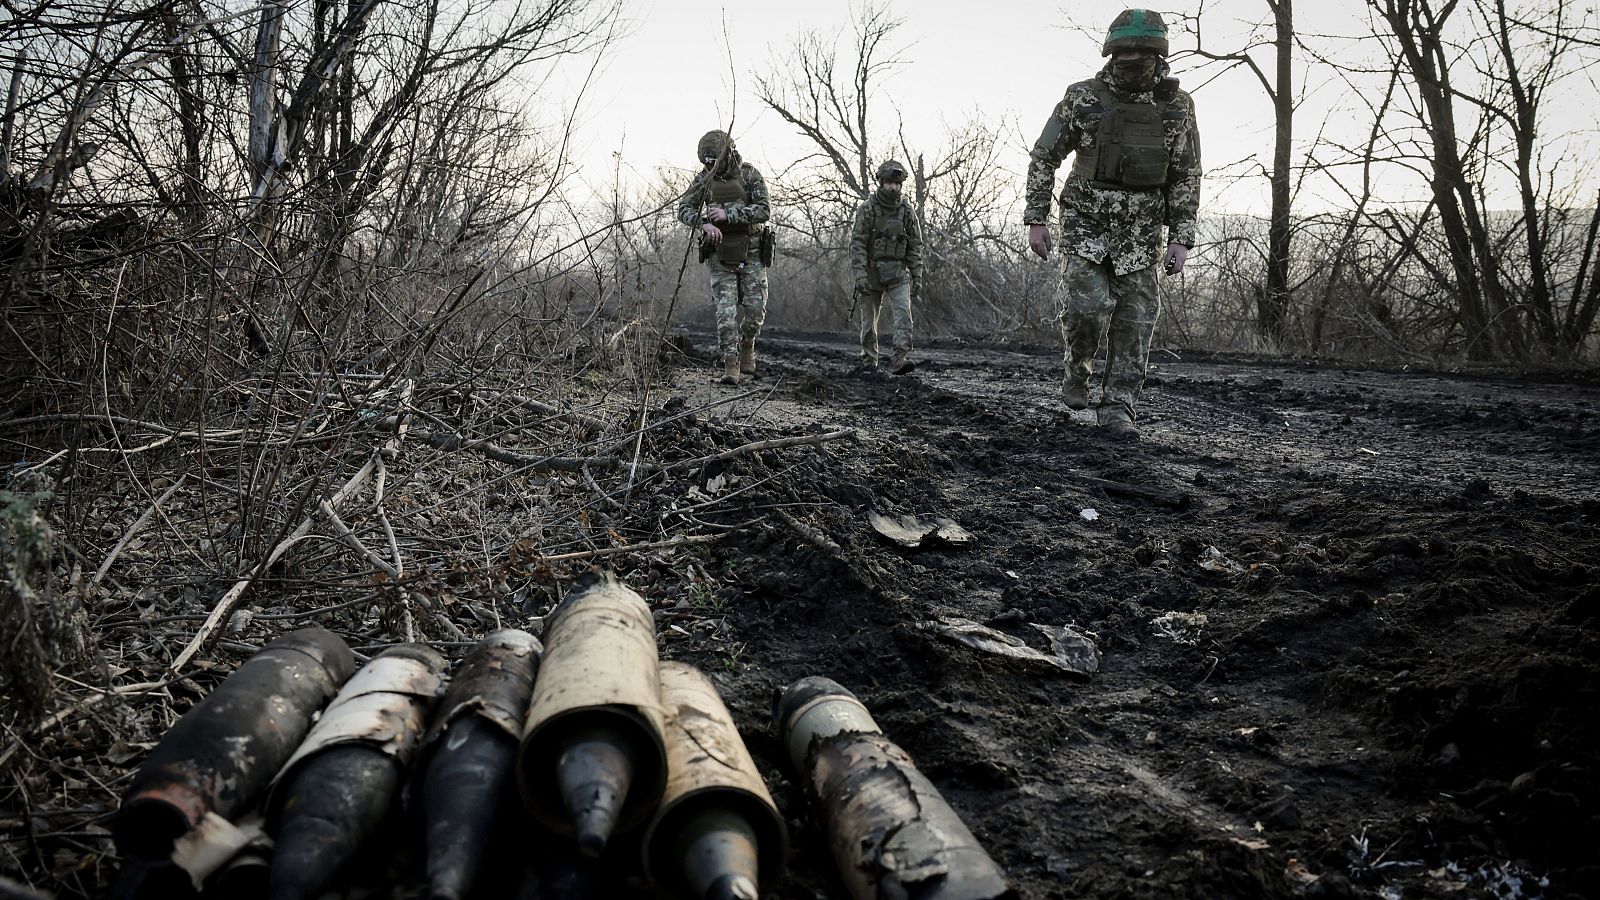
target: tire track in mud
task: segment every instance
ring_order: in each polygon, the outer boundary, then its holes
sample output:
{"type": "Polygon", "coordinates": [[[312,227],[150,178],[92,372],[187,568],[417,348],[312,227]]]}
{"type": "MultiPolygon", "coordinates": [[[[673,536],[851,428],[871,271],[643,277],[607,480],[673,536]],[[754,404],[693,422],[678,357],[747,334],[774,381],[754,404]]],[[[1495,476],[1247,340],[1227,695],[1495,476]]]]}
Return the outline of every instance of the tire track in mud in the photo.
{"type": "MultiPolygon", "coordinates": [[[[958,347],[927,350],[925,366],[909,378],[852,376],[850,342],[793,338],[768,341],[767,402],[737,413],[761,424],[858,426],[866,436],[859,446],[830,448],[790,473],[780,501],[839,548],[825,553],[783,527],[762,527],[720,549],[743,574],[729,624],[747,643],[740,667],[725,673],[742,727],[764,730],[763,692],[803,674],[831,674],[858,692],[894,738],[908,748],[1029,897],[1314,896],[1458,896],[1481,889],[1488,873],[1553,873],[1553,886],[1521,896],[1583,896],[1597,876],[1573,841],[1595,835],[1596,729],[1583,721],[1598,669],[1591,559],[1599,558],[1594,450],[1600,422],[1592,388],[1235,363],[1165,361],[1146,393],[1146,439],[1134,445],[1104,439],[1085,413],[1065,416],[1055,400],[1059,361],[1052,355],[958,347]],[[1030,624],[1074,623],[1098,635],[1105,668],[1088,684],[1022,669],[936,638],[920,625],[954,614],[1024,637],[1030,624]],[[878,541],[863,522],[866,510],[952,517],[978,537],[975,551],[897,551],[878,541]],[[1574,835],[1543,850],[1516,832],[1553,806],[1574,835]],[[1095,479],[1155,489],[1179,504],[1109,490],[1095,479]],[[1194,632],[1159,637],[1151,623],[1172,612],[1194,632]],[[1533,683],[1548,693],[1526,710],[1509,699],[1533,683]],[[1522,727],[1528,740],[1480,738],[1505,726],[1522,727]],[[1515,390],[1514,415],[1497,399],[1515,390]]],[[[837,888],[804,835],[785,897],[834,896],[837,888]]],[[[695,371],[680,373],[675,389],[709,396],[720,390],[695,371]]],[[[777,755],[757,741],[756,751],[777,771],[777,755]]]]}

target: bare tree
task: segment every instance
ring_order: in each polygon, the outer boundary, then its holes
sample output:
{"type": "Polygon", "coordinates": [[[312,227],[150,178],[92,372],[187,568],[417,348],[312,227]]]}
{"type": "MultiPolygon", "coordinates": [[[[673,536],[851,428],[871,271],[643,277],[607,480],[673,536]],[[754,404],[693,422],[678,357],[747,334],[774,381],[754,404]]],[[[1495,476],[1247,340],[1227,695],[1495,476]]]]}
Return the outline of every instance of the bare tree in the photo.
{"type": "Polygon", "coordinates": [[[873,194],[872,170],[883,132],[875,112],[885,79],[903,63],[891,41],[903,21],[893,18],[886,7],[869,2],[859,9],[853,22],[854,40],[843,58],[833,37],[815,30],[800,36],[792,53],[780,61],[777,68],[756,78],[758,98],[811,142],[815,151],[794,165],[813,168],[800,178],[790,180],[791,203],[819,203],[830,210],[834,226],[848,223],[855,204],[873,194]]]}
{"type": "Polygon", "coordinates": [[[1271,168],[1267,173],[1271,196],[1264,286],[1255,291],[1258,298],[1256,320],[1260,335],[1281,344],[1286,340],[1292,300],[1289,281],[1291,246],[1293,233],[1291,185],[1293,178],[1294,117],[1296,105],[1294,78],[1294,52],[1296,44],[1293,15],[1293,0],[1264,0],[1268,17],[1265,27],[1258,26],[1241,48],[1224,51],[1207,45],[1202,28],[1208,5],[1203,2],[1194,14],[1182,17],[1194,38],[1194,46],[1185,52],[1220,66],[1220,71],[1204,73],[1213,76],[1236,66],[1243,66],[1253,74],[1273,107],[1274,139],[1271,168]],[[1270,75],[1251,53],[1270,46],[1274,60],[1270,75]]]}

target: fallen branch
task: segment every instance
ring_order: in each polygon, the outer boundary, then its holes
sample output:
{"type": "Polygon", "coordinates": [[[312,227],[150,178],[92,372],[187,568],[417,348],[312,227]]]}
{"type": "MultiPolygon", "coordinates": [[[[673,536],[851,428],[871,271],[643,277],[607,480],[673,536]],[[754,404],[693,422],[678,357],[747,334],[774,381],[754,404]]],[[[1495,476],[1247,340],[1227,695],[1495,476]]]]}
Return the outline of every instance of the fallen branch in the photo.
{"type": "Polygon", "coordinates": [[[124,548],[142,529],[155,514],[161,505],[171,497],[187,479],[186,473],[178,478],[127,530],[94,574],[89,583],[90,588],[96,586],[106,575],[124,548]]]}
{"type": "Polygon", "coordinates": [[[589,458],[549,456],[545,457],[535,457],[512,451],[486,440],[471,440],[455,434],[443,434],[415,428],[414,433],[417,438],[438,449],[448,451],[470,451],[478,453],[494,461],[516,466],[520,469],[538,469],[583,474],[586,465],[613,471],[623,468],[627,463],[619,459],[599,456],[589,458]]]}
{"type": "MultiPolygon", "coordinates": [[[[296,543],[308,534],[318,514],[308,516],[286,537],[275,546],[264,559],[247,574],[237,580],[219,599],[198,631],[170,666],[169,671],[175,675],[201,650],[206,648],[220,636],[222,627],[241,603],[246,590],[285,555],[296,543]]],[[[333,496],[322,503],[335,509],[365,484],[373,476],[381,452],[374,452],[363,467],[344,484],[333,496]]]]}
{"type": "Polygon", "coordinates": [[[543,555],[539,557],[542,563],[604,557],[632,552],[645,552],[690,545],[715,542],[724,536],[716,534],[703,534],[670,539],[662,541],[552,555],[543,555]]]}

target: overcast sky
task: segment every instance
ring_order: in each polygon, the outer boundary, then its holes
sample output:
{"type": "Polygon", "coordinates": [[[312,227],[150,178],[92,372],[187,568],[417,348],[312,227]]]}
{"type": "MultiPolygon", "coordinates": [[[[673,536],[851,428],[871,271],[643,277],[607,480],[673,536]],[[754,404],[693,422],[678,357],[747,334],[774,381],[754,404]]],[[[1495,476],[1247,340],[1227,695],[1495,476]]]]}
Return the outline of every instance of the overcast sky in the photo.
{"type": "MultiPolygon", "coordinates": [[[[808,151],[806,140],[754,97],[756,74],[769,70],[806,29],[835,37],[848,57],[859,0],[724,4],[689,0],[631,0],[627,25],[588,87],[574,150],[585,181],[603,191],[619,155],[625,178],[652,180],[661,167],[695,168],[694,147],[700,135],[733,117],[736,141],[745,157],[771,176],[808,151]]],[[[1101,67],[1100,40],[1120,6],[1073,3],[1070,15],[1058,0],[892,0],[886,5],[902,23],[891,44],[904,64],[884,81],[875,116],[881,133],[891,133],[898,117],[909,139],[934,156],[950,129],[976,116],[1005,131],[1008,149],[1002,160],[1021,182],[1027,151],[1067,85],[1090,76],[1101,67]],[[1073,18],[1095,32],[1089,36],[1073,27],[1073,18]]],[[[1255,78],[1241,69],[1201,86],[1190,61],[1174,60],[1174,72],[1195,95],[1208,174],[1203,204],[1209,212],[1266,212],[1266,180],[1223,178],[1228,166],[1248,160],[1271,161],[1272,123],[1270,105],[1255,78]]],[[[1364,131],[1347,88],[1314,71],[1304,82],[1296,130],[1307,140],[1325,127],[1364,131]]],[[[1233,44],[1267,13],[1261,0],[1210,0],[1203,22],[1207,41],[1218,47],[1233,44]]],[[[1296,27],[1304,33],[1360,33],[1365,21],[1364,5],[1356,0],[1298,6],[1296,27]]],[[[1393,174],[1380,187],[1380,198],[1393,203],[1421,198],[1421,183],[1393,174]]],[[[1304,210],[1347,205],[1328,185],[1306,185],[1296,203],[1304,210]]],[[[1193,40],[1174,32],[1175,52],[1193,40]]],[[[1270,72],[1270,50],[1258,58],[1270,72]]],[[[1165,7],[1193,10],[1197,2],[1165,7]]]]}

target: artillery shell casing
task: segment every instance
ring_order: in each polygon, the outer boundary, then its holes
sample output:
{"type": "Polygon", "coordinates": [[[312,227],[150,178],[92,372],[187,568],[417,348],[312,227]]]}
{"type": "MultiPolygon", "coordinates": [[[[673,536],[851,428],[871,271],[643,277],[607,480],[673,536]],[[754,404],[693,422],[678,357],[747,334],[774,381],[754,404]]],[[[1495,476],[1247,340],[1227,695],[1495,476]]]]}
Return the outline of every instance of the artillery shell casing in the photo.
{"type": "Polygon", "coordinates": [[[265,820],[275,840],[270,896],[276,900],[310,897],[327,885],[387,816],[423,734],[429,710],[439,695],[445,659],[426,645],[410,644],[393,647],[374,658],[351,678],[283,768],[269,793],[265,820]]]}
{"type": "Polygon", "coordinates": [[[273,900],[306,900],[319,897],[357,850],[385,821],[401,786],[403,767],[397,759],[381,750],[362,743],[345,743],[327,749],[299,765],[285,793],[275,840],[269,897],[273,900]]]}
{"type": "Polygon", "coordinates": [[[433,897],[437,900],[459,900],[470,892],[495,832],[501,795],[512,787],[517,740],[482,717],[465,716],[452,725],[440,747],[432,755],[423,781],[422,804],[426,825],[427,871],[433,897]]]}
{"type": "Polygon", "coordinates": [[[912,896],[924,900],[997,900],[1015,897],[1002,872],[934,786],[903,750],[878,731],[861,703],[843,687],[826,679],[806,678],[780,693],[776,714],[787,746],[806,748],[799,770],[827,835],[837,866],[853,900],[897,900],[912,896]]]}
{"type": "MultiPolygon", "coordinates": [[[[564,836],[578,833],[566,801],[581,784],[608,784],[621,792],[613,830],[619,834],[646,823],[666,786],[666,768],[658,659],[653,619],[646,601],[609,574],[587,576],[558,606],[547,623],[546,644],[516,764],[524,804],[542,824],[564,836]]],[[[585,827],[585,852],[593,852],[610,837],[598,833],[604,823],[593,817],[585,827]]]]}
{"type": "Polygon", "coordinates": [[[470,893],[496,832],[503,797],[513,785],[518,740],[529,703],[541,648],[537,639],[522,630],[508,629],[489,634],[460,664],[419,753],[417,775],[426,828],[427,867],[433,898],[454,900],[470,893]]]}
{"type": "Polygon", "coordinates": [[[711,681],[697,669],[679,662],[661,663],[661,693],[666,712],[666,742],[669,778],[662,802],[645,833],[643,852],[646,872],[671,895],[716,900],[755,898],[760,885],[774,882],[785,864],[787,837],[785,826],[728,710],[711,681]]]}
{"type": "Polygon", "coordinates": [[[174,725],[139,769],[124,796],[122,807],[111,824],[116,844],[124,855],[157,858],[170,855],[177,838],[198,825],[210,811],[231,821],[254,806],[310,729],[313,717],[351,675],[356,663],[343,639],[317,626],[280,636],[260,650],[174,725]]]}

